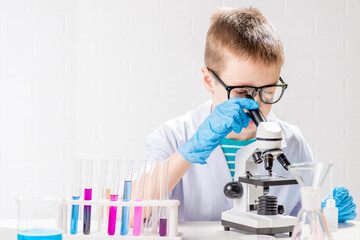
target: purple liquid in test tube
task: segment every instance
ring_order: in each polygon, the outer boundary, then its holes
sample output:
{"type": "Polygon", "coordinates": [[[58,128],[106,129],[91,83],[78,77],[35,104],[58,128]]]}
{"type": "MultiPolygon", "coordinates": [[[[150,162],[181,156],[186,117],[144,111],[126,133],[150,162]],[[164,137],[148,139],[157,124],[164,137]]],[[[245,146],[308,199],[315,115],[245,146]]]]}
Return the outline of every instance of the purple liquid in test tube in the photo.
{"type": "Polygon", "coordinates": [[[159,235],[162,236],[166,236],[167,234],[167,219],[165,218],[160,218],[159,229],[159,235]]]}
{"type": "MultiPolygon", "coordinates": [[[[84,209],[83,224],[83,233],[86,235],[90,234],[91,222],[91,205],[84,205],[84,209]]],[[[91,200],[92,198],[92,191],[91,187],[90,189],[85,188],[84,198],[85,202],[87,200],[91,200]]]]}
{"type": "MultiPolygon", "coordinates": [[[[84,196],[84,200],[87,201],[91,201],[92,199],[92,189],[93,171],[93,167],[94,163],[93,160],[87,160],[84,162],[85,168],[85,176],[84,196]]],[[[83,234],[86,235],[90,234],[91,224],[91,205],[84,205],[83,224],[83,234]]]]}
{"type": "MultiPolygon", "coordinates": [[[[169,160],[165,160],[162,167],[161,182],[160,187],[161,185],[161,192],[160,196],[161,200],[168,200],[169,174],[169,160]]],[[[160,218],[159,225],[159,235],[163,237],[166,236],[167,236],[167,207],[163,206],[161,207],[160,208],[160,215],[159,220],[160,218]]]]}
{"type": "MultiPolygon", "coordinates": [[[[116,206],[110,206],[109,212],[109,216],[108,233],[110,235],[114,235],[115,233],[116,226],[117,208],[116,206]]],[[[118,195],[110,195],[110,201],[118,201],[118,195]]]]}

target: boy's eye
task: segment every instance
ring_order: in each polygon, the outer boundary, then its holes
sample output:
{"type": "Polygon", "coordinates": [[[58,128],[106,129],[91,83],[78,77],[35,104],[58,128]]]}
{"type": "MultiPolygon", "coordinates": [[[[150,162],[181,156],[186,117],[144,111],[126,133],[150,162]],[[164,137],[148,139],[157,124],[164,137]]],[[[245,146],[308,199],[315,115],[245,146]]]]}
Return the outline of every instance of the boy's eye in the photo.
{"type": "Polygon", "coordinates": [[[274,91],[268,91],[264,90],[263,93],[266,94],[270,94],[268,95],[273,94],[274,94],[274,91]]]}
{"type": "Polygon", "coordinates": [[[232,89],[230,93],[230,97],[243,97],[248,94],[248,91],[245,89],[240,88],[238,89],[232,89]]]}

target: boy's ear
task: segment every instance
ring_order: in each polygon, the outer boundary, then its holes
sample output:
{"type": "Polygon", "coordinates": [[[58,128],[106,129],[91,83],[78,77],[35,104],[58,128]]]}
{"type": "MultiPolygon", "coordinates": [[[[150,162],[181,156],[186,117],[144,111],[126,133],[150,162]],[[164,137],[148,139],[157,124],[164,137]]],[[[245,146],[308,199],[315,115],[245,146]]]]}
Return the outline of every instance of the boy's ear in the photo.
{"type": "Polygon", "coordinates": [[[212,93],[214,93],[214,82],[210,72],[206,67],[202,67],[201,70],[203,77],[203,83],[206,90],[212,93]]]}

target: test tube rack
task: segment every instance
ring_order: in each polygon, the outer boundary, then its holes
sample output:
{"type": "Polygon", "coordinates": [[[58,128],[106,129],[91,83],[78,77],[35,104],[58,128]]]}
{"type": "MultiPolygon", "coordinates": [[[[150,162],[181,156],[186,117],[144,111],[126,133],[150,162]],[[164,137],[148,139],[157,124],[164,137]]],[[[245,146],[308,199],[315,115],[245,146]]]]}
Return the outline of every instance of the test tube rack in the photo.
{"type": "Polygon", "coordinates": [[[63,240],[108,240],[112,239],[123,240],[145,240],[149,239],[156,240],[182,240],[182,234],[178,232],[178,207],[181,203],[177,200],[162,200],[126,201],[92,200],[89,201],[68,199],[63,201],[62,216],[62,221],[61,226],[63,233],[63,240]],[[79,205],[79,208],[83,208],[84,205],[98,207],[107,207],[114,206],[118,207],[118,209],[124,206],[135,207],[166,207],[168,210],[167,226],[168,224],[167,236],[146,235],[146,233],[138,236],[133,236],[130,228],[127,236],[121,235],[119,231],[114,235],[108,235],[106,231],[91,232],[89,235],[83,235],[82,230],[81,221],[79,221],[78,232],[77,234],[70,234],[69,229],[70,224],[69,221],[71,212],[68,212],[72,205],[79,205]]]}

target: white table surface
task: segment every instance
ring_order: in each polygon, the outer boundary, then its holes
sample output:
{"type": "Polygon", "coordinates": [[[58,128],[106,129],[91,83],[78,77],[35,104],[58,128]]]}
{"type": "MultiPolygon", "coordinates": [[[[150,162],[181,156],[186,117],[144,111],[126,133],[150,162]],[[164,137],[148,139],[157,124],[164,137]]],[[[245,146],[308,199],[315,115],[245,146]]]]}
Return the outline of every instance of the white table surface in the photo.
{"type": "MultiPolygon", "coordinates": [[[[183,240],[220,240],[224,239],[229,240],[240,240],[241,238],[245,233],[232,229],[229,231],[224,231],[224,229],[220,222],[184,222],[179,224],[179,231],[183,233],[183,240]]],[[[360,239],[360,221],[348,221],[350,222],[339,224],[339,230],[332,233],[334,240],[360,239]]],[[[292,239],[286,234],[277,234],[275,239],[292,239]]]]}
{"type": "MultiPolygon", "coordinates": [[[[183,222],[179,223],[179,232],[182,232],[183,240],[220,240],[224,239],[229,240],[239,240],[244,233],[236,230],[224,231],[221,223],[216,221],[210,222],[183,222]]],[[[332,232],[334,240],[353,239],[360,239],[360,221],[350,221],[346,223],[339,224],[339,230],[333,233],[332,232]]],[[[0,240],[17,240],[16,229],[16,221],[12,220],[0,220],[0,240]]],[[[290,239],[288,235],[284,234],[276,235],[276,239],[290,239]]]]}

